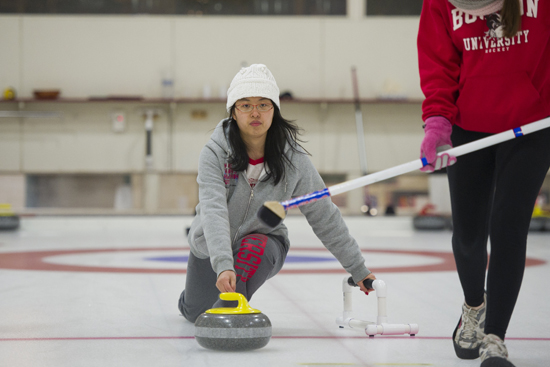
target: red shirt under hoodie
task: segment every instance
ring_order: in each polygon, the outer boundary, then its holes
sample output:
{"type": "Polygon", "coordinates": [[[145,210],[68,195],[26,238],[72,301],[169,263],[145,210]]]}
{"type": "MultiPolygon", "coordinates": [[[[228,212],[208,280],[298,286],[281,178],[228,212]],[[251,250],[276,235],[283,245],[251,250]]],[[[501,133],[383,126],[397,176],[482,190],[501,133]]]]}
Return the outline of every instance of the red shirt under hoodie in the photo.
{"type": "Polygon", "coordinates": [[[432,116],[442,116],[466,130],[493,133],[502,132],[550,116],[550,0],[520,0],[522,7],[521,28],[514,38],[495,37],[499,32],[500,18],[498,14],[481,17],[470,16],[457,9],[447,0],[424,0],[420,21],[418,40],[419,66],[422,90],[426,97],[423,103],[423,120],[432,116]]]}

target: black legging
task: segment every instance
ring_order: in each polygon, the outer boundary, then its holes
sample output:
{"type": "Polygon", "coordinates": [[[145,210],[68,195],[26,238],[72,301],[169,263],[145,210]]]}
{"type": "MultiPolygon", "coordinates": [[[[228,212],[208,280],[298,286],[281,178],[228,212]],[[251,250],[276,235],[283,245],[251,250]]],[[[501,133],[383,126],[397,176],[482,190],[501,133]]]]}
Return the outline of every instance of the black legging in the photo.
{"type": "MultiPolygon", "coordinates": [[[[452,208],[453,230],[452,245],[459,277],[467,304],[474,307],[482,304],[485,290],[485,272],[487,264],[487,241],[490,237],[491,252],[487,277],[487,307],[485,333],[494,334],[504,339],[519,292],[525,267],[527,234],[535,202],[550,165],[550,128],[521,137],[459,157],[456,164],[447,169],[450,187],[452,208]]],[[[454,147],[490,135],[490,134],[467,131],[453,126],[452,140],[454,147]]]]}

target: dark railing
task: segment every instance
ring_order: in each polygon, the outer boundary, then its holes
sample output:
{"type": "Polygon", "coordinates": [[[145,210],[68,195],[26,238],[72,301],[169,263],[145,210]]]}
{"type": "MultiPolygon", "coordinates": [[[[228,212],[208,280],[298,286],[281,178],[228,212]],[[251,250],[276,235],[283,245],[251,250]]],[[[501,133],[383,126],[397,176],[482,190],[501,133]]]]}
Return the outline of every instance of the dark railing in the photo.
{"type": "Polygon", "coordinates": [[[309,15],[338,16],[346,15],[346,0],[340,0],[0,0],[0,13],[9,14],[94,14],[103,15],[107,14],[130,15],[140,14],[163,15],[266,15],[270,16],[285,15],[311,16],[309,15]]]}
{"type": "Polygon", "coordinates": [[[367,16],[419,16],[422,8],[422,0],[367,0],[366,13],[367,16]]]}

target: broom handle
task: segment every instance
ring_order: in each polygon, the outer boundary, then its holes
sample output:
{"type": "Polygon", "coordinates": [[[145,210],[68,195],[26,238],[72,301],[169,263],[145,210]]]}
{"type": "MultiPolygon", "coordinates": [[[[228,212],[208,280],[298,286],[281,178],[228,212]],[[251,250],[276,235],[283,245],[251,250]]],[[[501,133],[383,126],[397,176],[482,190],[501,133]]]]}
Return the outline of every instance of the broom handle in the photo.
{"type": "MultiPolygon", "coordinates": [[[[354,189],[368,185],[422,168],[428,164],[425,158],[422,158],[371,174],[367,175],[332,186],[319,191],[294,198],[280,203],[286,210],[293,207],[297,207],[322,198],[324,197],[337,195],[354,189]]],[[[439,156],[446,154],[457,157],[463,155],[525,135],[550,127],[550,117],[496,134],[447,150],[436,154],[439,156]]]]}

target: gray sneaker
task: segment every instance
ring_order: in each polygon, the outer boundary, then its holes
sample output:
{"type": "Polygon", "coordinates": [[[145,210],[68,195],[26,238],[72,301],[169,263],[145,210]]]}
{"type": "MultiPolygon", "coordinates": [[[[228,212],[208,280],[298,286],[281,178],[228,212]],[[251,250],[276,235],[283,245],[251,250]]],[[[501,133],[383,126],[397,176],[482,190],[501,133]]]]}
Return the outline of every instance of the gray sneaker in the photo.
{"type": "Polygon", "coordinates": [[[481,342],[485,335],[484,332],[486,309],[486,295],[485,293],[483,306],[478,311],[468,307],[465,302],[462,307],[462,315],[453,334],[453,343],[456,355],[462,359],[475,359],[479,357],[479,350],[481,342]]]}
{"type": "Polygon", "coordinates": [[[497,336],[493,334],[487,334],[483,339],[481,344],[480,351],[480,355],[482,363],[480,367],[515,367],[508,359],[508,354],[507,349],[503,341],[497,336]]]}

